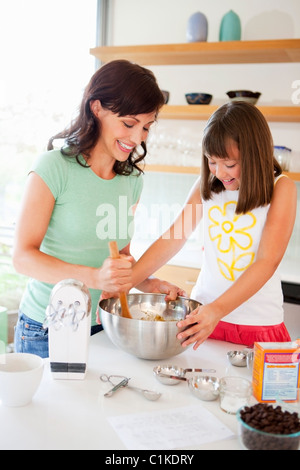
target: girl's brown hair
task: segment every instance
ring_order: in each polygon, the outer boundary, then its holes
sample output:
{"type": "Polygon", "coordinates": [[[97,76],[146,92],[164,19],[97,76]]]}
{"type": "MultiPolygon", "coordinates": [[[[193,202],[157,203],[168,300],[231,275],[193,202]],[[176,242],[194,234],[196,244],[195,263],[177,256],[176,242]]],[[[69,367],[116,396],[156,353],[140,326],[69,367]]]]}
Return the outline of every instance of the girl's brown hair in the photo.
{"type": "Polygon", "coordinates": [[[246,213],[253,209],[270,203],[274,187],[274,178],[282,173],[282,169],[273,154],[273,139],[268,125],[263,115],[254,105],[240,101],[228,103],[218,108],[209,120],[205,128],[202,146],[201,191],[203,201],[211,198],[213,193],[219,193],[225,189],[222,183],[210,172],[207,157],[211,156],[228,159],[226,148],[229,139],[236,141],[240,154],[241,173],[239,195],[236,210],[237,214],[246,213]]]}
{"type": "MultiPolygon", "coordinates": [[[[67,128],[50,139],[48,145],[48,150],[53,149],[53,140],[58,139],[65,139],[66,146],[61,149],[63,155],[77,158],[78,163],[84,166],[78,157],[83,153],[88,165],[89,152],[95,145],[101,133],[101,125],[91,110],[90,105],[93,100],[100,100],[101,106],[121,116],[147,114],[154,112],[158,113],[165,101],[163,94],[159,88],[154,74],[149,70],[126,60],[115,60],[102,66],[92,77],[84,92],[78,116],[67,128]]],[[[114,169],[115,173],[129,175],[136,169],[140,172],[142,171],[137,164],[144,159],[147,153],[146,143],[142,141],[143,154],[139,154],[135,149],[129,156],[126,162],[115,162],[114,169]]]]}

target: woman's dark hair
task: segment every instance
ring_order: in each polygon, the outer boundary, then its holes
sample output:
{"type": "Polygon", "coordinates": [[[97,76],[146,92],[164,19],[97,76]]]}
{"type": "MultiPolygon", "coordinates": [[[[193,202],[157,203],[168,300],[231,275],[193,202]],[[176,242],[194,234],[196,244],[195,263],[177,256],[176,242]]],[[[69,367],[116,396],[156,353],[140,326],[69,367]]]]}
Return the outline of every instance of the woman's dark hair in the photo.
{"type": "MultiPolygon", "coordinates": [[[[125,60],[115,60],[102,66],[92,77],[84,92],[78,115],[68,128],[57,134],[50,139],[48,145],[48,150],[53,149],[53,140],[58,139],[65,139],[65,146],[61,150],[63,155],[76,158],[78,163],[85,166],[79,159],[80,154],[84,154],[88,166],[89,153],[96,143],[101,133],[101,125],[93,113],[90,106],[94,100],[99,100],[102,107],[122,116],[155,113],[157,115],[165,100],[154,75],[150,70],[125,60]]],[[[142,141],[143,154],[139,155],[136,149],[131,152],[126,162],[115,162],[114,170],[117,174],[130,175],[136,168],[141,174],[142,170],[137,165],[147,155],[146,143],[142,141]]]]}
{"type": "Polygon", "coordinates": [[[236,214],[246,213],[253,209],[270,203],[274,187],[274,178],[282,173],[280,165],[274,157],[272,136],[266,120],[258,108],[251,104],[240,101],[225,104],[216,110],[209,120],[205,128],[202,144],[201,193],[204,200],[210,199],[213,193],[219,193],[225,189],[223,184],[210,171],[207,157],[212,156],[225,159],[229,158],[226,149],[230,138],[238,145],[240,154],[241,174],[239,195],[236,210],[236,214]]]}

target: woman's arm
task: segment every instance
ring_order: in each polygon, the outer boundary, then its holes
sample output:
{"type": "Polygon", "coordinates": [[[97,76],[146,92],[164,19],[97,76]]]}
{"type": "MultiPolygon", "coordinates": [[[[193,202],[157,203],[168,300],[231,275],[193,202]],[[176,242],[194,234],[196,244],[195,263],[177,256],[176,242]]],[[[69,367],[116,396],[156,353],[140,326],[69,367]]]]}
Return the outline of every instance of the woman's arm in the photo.
{"type": "Polygon", "coordinates": [[[54,198],[50,190],[43,180],[34,172],[29,175],[18,221],[16,226],[13,259],[14,266],[17,271],[23,274],[34,278],[43,282],[54,284],[64,279],[73,278],[81,280],[87,287],[91,288],[107,290],[111,292],[126,291],[129,289],[132,283],[131,274],[131,261],[125,257],[115,260],[108,258],[104,261],[102,267],[95,268],[67,263],[59,259],[41,252],[40,247],[47,230],[55,204],[54,198]]]}
{"type": "Polygon", "coordinates": [[[180,327],[185,327],[198,323],[179,335],[180,339],[186,339],[183,346],[196,342],[194,350],[210,335],[220,320],[247,300],[262,288],[267,281],[271,278],[281,261],[285,252],[292,233],[296,215],[297,195],[296,187],[292,180],[282,176],[275,185],[273,196],[255,261],[226,292],[219,297],[212,303],[202,306],[185,320],[177,325],[180,327]]]}
{"type": "Polygon", "coordinates": [[[181,249],[200,221],[202,217],[202,202],[200,192],[200,180],[199,177],[192,188],[187,200],[181,212],[172,225],[142,256],[133,267],[133,286],[145,291],[149,291],[151,284],[147,278],[168,261],[181,249]]]}

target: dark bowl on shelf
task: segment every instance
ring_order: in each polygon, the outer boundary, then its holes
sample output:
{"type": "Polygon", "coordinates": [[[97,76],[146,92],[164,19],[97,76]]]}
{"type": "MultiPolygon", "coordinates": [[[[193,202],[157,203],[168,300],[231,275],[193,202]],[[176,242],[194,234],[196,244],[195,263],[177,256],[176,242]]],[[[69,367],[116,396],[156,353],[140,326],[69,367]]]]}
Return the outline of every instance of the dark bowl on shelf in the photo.
{"type": "Polygon", "coordinates": [[[232,102],[233,101],[244,101],[248,102],[255,105],[261,95],[261,93],[259,92],[254,92],[247,90],[233,90],[226,93],[232,102]]]}
{"type": "Polygon", "coordinates": [[[209,105],[213,97],[211,94],[203,93],[186,93],[185,96],[188,103],[189,104],[194,105],[192,104],[201,105],[209,105]]]}
{"type": "Polygon", "coordinates": [[[170,94],[170,92],[165,90],[161,90],[161,91],[164,96],[165,100],[165,104],[167,104],[169,100],[170,94]]]}

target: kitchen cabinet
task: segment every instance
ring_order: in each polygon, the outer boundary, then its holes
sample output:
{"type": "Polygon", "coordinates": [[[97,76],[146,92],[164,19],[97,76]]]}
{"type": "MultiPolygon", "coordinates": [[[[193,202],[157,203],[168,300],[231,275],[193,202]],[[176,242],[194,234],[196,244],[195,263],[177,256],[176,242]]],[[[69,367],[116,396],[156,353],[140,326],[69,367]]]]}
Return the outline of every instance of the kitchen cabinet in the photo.
{"type": "MultiPolygon", "coordinates": [[[[103,62],[119,59],[126,59],[144,65],[162,65],[166,66],[175,65],[233,64],[270,63],[293,63],[300,62],[300,39],[281,39],[277,40],[245,41],[205,42],[149,45],[117,46],[107,46],[92,48],[89,52],[103,62]]],[[[218,107],[211,105],[190,105],[176,106],[166,105],[161,109],[160,118],[165,119],[207,120],[218,107]]],[[[300,106],[257,106],[269,122],[300,122],[300,106]]],[[[192,173],[199,172],[197,168],[189,167],[185,169],[185,167],[147,166],[147,171],[164,171],[192,173]]],[[[288,175],[296,181],[300,181],[300,173],[292,173],[288,175]]]]}
{"type": "Polygon", "coordinates": [[[190,296],[192,289],[196,283],[199,273],[199,269],[180,266],[170,265],[165,265],[158,270],[154,275],[159,278],[169,282],[176,285],[181,288],[187,292],[188,296],[190,296]]]}

